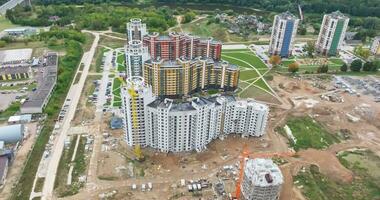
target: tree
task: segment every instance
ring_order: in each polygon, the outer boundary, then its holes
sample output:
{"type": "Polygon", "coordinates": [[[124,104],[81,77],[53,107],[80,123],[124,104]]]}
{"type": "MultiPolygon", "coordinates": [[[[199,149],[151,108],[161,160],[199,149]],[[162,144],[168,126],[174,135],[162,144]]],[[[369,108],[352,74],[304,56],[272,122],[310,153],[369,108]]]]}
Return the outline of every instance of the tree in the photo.
{"type": "Polygon", "coordinates": [[[371,71],[373,72],[377,72],[380,67],[380,60],[376,60],[371,63],[373,63],[372,66],[371,71]]]}
{"type": "Polygon", "coordinates": [[[144,156],[142,152],[141,147],[138,143],[137,145],[135,145],[134,149],[134,153],[136,157],[136,159],[140,161],[144,159],[144,156]]]}
{"type": "Polygon", "coordinates": [[[0,48],[2,48],[6,46],[7,44],[7,42],[2,40],[0,40],[0,48]]]}
{"type": "Polygon", "coordinates": [[[197,15],[193,12],[191,11],[189,12],[188,12],[184,15],[182,23],[188,23],[192,21],[196,16],[197,15]]]}
{"type": "Polygon", "coordinates": [[[369,59],[368,58],[370,55],[370,50],[368,49],[364,49],[362,45],[361,45],[357,47],[355,47],[354,52],[357,55],[365,59],[369,59]]]}
{"type": "Polygon", "coordinates": [[[304,48],[304,51],[306,51],[309,57],[313,57],[313,53],[315,52],[315,43],[311,41],[307,42],[307,43],[304,48]]]}
{"type": "Polygon", "coordinates": [[[357,59],[353,61],[350,66],[351,71],[358,72],[360,72],[361,69],[363,64],[362,65],[362,61],[359,59],[357,59]]]}
{"type": "Polygon", "coordinates": [[[348,68],[347,64],[345,63],[340,67],[340,71],[345,72],[347,72],[348,68]]]}
{"type": "Polygon", "coordinates": [[[298,71],[299,69],[299,64],[296,62],[289,64],[288,67],[288,71],[292,73],[294,73],[298,71]]]}
{"type": "Polygon", "coordinates": [[[277,55],[272,55],[269,60],[269,63],[273,65],[274,66],[276,66],[280,64],[281,62],[281,57],[277,55]]]}
{"type": "Polygon", "coordinates": [[[329,68],[330,67],[326,64],[321,65],[319,68],[318,66],[317,73],[327,73],[329,68]]]}
{"type": "Polygon", "coordinates": [[[364,63],[363,67],[363,71],[367,71],[367,72],[372,70],[373,64],[372,62],[367,62],[365,63],[364,63]]]}

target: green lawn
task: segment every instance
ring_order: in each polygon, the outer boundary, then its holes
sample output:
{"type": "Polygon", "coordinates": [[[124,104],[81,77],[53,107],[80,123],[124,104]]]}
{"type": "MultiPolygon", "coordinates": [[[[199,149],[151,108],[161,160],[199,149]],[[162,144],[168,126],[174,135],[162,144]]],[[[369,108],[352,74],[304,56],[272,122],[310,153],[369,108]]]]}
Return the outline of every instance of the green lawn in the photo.
{"type": "Polygon", "coordinates": [[[17,25],[13,24],[7,19],[3,16],[0,16],[0,31],[2,31],[9,28],[17,27],[17,25]]]}
{"type": "Polygon", "coordinates": [[[330,58],[329,61],[334,64],[336,64],[340,66],[344,64],[344,61],[342,59],[338,58],[330,58]]]}
{"type": "Polygon", "coordinates": [[[117,70],[120,72],[125,72],[126,68],[125,63],[125,57],[123,51],[122,53],[118,55],[117,60],[118,65],[117,70]]]}
{"type": "Polygon", "coordinates": [[[244,61],[250,64],[256,68],[258,69],[262,69],[262,68],[266,69],[268,68],[257,56],[250,52],[244,53],[246,52],[226,52],[222,54],[224,55],[236,58],[244,61]]]}
{"type": "Polygon", "coordinates": [[[238,77],[242,80],[247,80],[255,78],[259,76],[257,72],[254,70],[248,70],[246,71],[241,71],[240,73],[240,77],[238,77]]]}
{"type": "Polygon", "coordinates": [[[222,49],[222,53],[228,53],[233,52],[231,53],[236,52],[248,52],[246,53],[251,52],[248,48],[244,49],[222,49]]]}
{"type": "Polygon", "coordinates": [[[13,102],[8,108],[3,111],[0,112],[0,122],[3,121],[8,120],[9,117],[14,115],[14,114],[20,110],[20,103],[18,102],[13,102]]]}
{"type": "MultiPolygon", "coordinates": [[[[323,149],[334,143],[340,142],[335,136],[331,134],[320,124],[308,116],[303,117],[292,117],[288,119],[286,124],[288,125],[292,132],[292,133],[297,140],[296,144],[292,143],[291,142],[291,146],[296,150],[311,148],[319,149],[323,149]]],[[[281,131],[285,132],[283,129],[281,131]]]]}
{"type": "Polygon", "coordinates": [[[113,95],[113,99],[114,103],[113,106],[118,107],[121,105],[121,99],[120,95],[121,91],[121,82],[118,78],[114,78],[113,85],[113,89],[112,91],[113,95]]]}

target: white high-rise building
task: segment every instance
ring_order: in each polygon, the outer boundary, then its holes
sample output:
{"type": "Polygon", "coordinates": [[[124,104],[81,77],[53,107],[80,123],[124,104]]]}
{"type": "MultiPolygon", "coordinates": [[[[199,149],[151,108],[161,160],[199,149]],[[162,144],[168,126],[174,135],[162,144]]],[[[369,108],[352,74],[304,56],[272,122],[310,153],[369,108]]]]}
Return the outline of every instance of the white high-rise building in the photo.
{"type": "Polygon", "coordinates": [[[203,98],[196,98],[191,101],[181,102],[175,102],[170,99],[158,99],[147,105],[146,110],[146,116],[147,120],[145,126],[147,145],[164,152],[176,152],[196,150],[199,151],[205,149],[207,144],[222,134],[230,134],[234,133],[241,134],[245,136],[262,136],[265,130],[268,113],[269,110],[267,106],[253,101],[236,101],[234,97],[230,96],[219,96],[221,97],[203,98]]]}
{"type": "Polygon", "coordinates": [[[371,53],[374,55],[380,55],[380,36],[376,36],[378,37],[375,37],[372,43],[371,48],[371,53]]]}
{"type": "Polygon", "coordinates": [[[275,200],[279,199],[282,184],[284,182],[282,173],[278,166],[269,159],[249,159],[246,163],[244,170],[243,178],[241,186],[241,190],[243,199],[248,200],[275,200]]]}
{"type": "Polygon", "coordinates": [[[222,96],[216,100],[221,104],[225,104],[224,109],[223,108],[225,114],[224,119],[224,123],[223,132],[226,134],[241,134],[244,136],[256,136],[258,137],[264,135],[268,117],[269,111],[269,107],[264,104],[258,103],[252,100],[247,100],[231,101],[222,96]]]}
{"type": "Polygon", "coordinates": [[[126,68],[126,73],[128,77],[137,76],[143,76],[143,66],[145,62],[146,61],[151,58],[150,57],[148,52],[148,48],[143,46],[142,41],[138,40],[130,40],[127,45],[125,45],[126,68]]]}
{"type": "Polygon", "coordinates": [[[146,146],[145,125],[146,118],[145,109],[146,105],[150,103],[155,99],[152,93],[151,87],[146,85],[142,77],[133,76],[128,78],[126,82],[126,87],[122,87],[121,92],[123,111],[124,109],[124,121],[125,139],[128,145],[131,146],[138,144],[142,146],[146,146]]]}
{"type": "Polygon", "coordinates": [[[127,35],[128,41],[137,40],[138,40],[142,41],[143,37],[144,36],[148,33],[146,28],[146,24],[142,23],[141,19],[137,18],[134,18],[129,21],[126,26],[127,30],[127,35]]]}
{"type": "Polygon", "coordinates": [[[349,18],[344,15],[341,12],[337,11],[330,14],[324,15],[322,24],[320,30],[316,45],[316,51],[322,55],[335,56],[339,53],[345,36],[349,21],[349,18]]]}
{"type": "Polygon", "coordinates": [[[275,15],[272,30],[271,39],[269,47],[269,53],[272,55],[278,55],[282,57],[287,57],[291,55],[292,55],[293,48],[295,37],[297,33],[298,25],[300,20],[294,16],[294,15],[289,12],[285,12],[278,15],[275,15]]]}

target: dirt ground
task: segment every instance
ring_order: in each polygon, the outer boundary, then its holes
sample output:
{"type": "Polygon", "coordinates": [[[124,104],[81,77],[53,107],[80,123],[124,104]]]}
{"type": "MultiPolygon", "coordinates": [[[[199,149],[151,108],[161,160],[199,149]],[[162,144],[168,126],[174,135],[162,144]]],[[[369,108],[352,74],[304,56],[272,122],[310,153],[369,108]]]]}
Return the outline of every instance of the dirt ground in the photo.
{"type": "MultiPolygon", "coordinates": [[[[124,155],[133,156],[133,150],[127,147],[122,140],[123,135],[122,131],[111,132],[113,138],[119,138],[117,148],[105,152],[101,152],[98,164],[97,176],[112,180],[99,180],[95,189],[84,188],[79,194],[65,199],[85,199],[89,197],[97,198],[102,193],[117,190],[116,199],[169,199],[175,197],[174,199],[215,199],[211,188],[202,193],[202,197],[194,197],[182,187],[173,189],[173,184],[178,186],[181,179],[192,180],[204,178],[214,183],[220,179],[217,175],[225,165],[235,165],[245,143],[251,152],[282,152],[289,151],[287,139],[275,131],[276,127],[285,125],[288,116],[302,116],[309,115],[319,122],[331,133],[337,135],[344,130],[348,130],[347,138],[341,139],[341,142],[322,150],[309,149],[298,151],[298,156],[284,159],[288,162],[280,166],[283,173],[285,182],[282,187],[280,200],[303,200],[302,191],[293,185],[293,178],[303,166],[314,164],[318,165],[322,173],[335,180],[349,183],[352,179],[352,172],[342,166],[336,156],[336,152],[357,147],[365,147],[380,155],[380,123],[379,118],[380,105],[374,102],[370,97],[364,96],[359,97],[345,93],[338,93],[344,99],[344,103],[339,103],[322,100],[319,95],[326,93],[329,89],[333,88],[331,80],[327,79],[305,78],[290,78],[276,74],[270,83],[285,103],[279,106],[272,105],[266,135],[260,138],[243,138],[231,135],[223,140],[216,139],[209,145],[207,151],[199,153],[169,154],[160,153],[150,149],[143,150],[147,160],[137,166],[144,169],[146,175],[131,177],[128,173],[128,161],[124,155]],[[154,190],[150,192],[142,192],[138,190],[130,190],[133,183],[140,185],[149,181],[154,184],[154,190]],[[357,122],[349,122],[347,112],[361,119],[357,122]],[[126,168],[120,170],[121,165],[126,168]]],[[[224,180],[227,192],[233,193],[235,180],[233,176],[224,180]]]]}

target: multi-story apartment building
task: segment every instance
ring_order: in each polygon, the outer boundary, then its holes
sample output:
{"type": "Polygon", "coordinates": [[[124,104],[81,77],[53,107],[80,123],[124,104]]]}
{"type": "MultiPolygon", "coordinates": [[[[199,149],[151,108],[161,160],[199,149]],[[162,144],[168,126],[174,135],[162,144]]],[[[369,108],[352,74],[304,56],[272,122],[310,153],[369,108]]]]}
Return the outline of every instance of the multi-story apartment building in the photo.
{"type": "Polygon", "coordinates": [[[143,46],[142,41],[138,40],[132,40],[128,42],[128,43],[125,47],[126,67],[126,73],[128,77],[135,76],[143,76],[143,66],[145,62],[149,59],[148,48],[143,46]]]}
{"type": "Polygon", "coordinates": [[[285,12],[278,15],[275,15],[272,30],[271,39],[269,47],[269,53],[272,55],[278,55],[282,57],[287,57],[291,55],[292,53],[294,40],[297,33],[298,25],[300,20],[294,16],[294,15],[289,12],[285,12]]]}
{"type": "Polygon", "coordinates": [[[189,95],[202,90],[213,89],[219,89],[225,91],[233,91],[237,89],[239,77],[239,70],[237,66],[228,64],[228,62],[222,61],[215,61],[211,59],[207,59],[199,58],[190,60],[179,58],[175,61],[155,60],[151,59],[146,62],[144,66],[144,76],[147,83],[152,86],[153,93],[158,96],[171,97],[180,97],[189,95]]]}
{"type": "Polygon", "coordinates": [[[131,21],[127,23],[126,27],[127,31],[127,35],[128,41],[136,40],[140,40],[140,42],[147,33],[146,24],[143,24],[141,20],[142,19],[134,18],[130,20],[131,21]]]}
{"type": "Polygon", "coordinates": [[[269,110],[268,106],[264,105],[265,104],[260,104],[254,101],[227,101],[224,97],[220,97],[218,101],[220,103],[225,104],[225,113],[227,113],[224,119],[224,123],[223,132],[227,134],[240,134],[243,136],[262,136],[266,127],[269,110]]]}
{"type": "Polygon", "coordinates": [[[131,146],[138,144],[142,146],[146,146],[145,125],[146,125],[145,120],[146,122],[145,109],[146,105],[150,103],[155,99],[153,95],[150,87],[144,83],[144,79],[141,77],[135,77],[129,77],[126,82],[126,87],[122,87],[121,91],[122,101],[123,110],[124,110],[125,139],[128,145],[131,146]]]}
{"type": "Polygon", "coordinates": [[[336,56],[339,52],[341,48],[349,22],[349,18],[338,11],[328,14],[324,15],[322,24],[320,30],[316,45],[316,51],[323,55],[332,56],[336,56]]]}
{"type": "Polygon", "coordinates": [[[371,53],[374,55],[380,55],[380,36],[376,36],[378,37],[375,37],[372,43],[371,48],[371,53]]]}
{"type": "Polygon", "coordinates": [[[249,136],[260,136],[264,134],[268,114],[269,110],[267,106],[253,101],[236,101],[234,97],[230,96],[221,96],[209,98],[196,98],[191,101],[179,102],[168,99],[157,99],[146,106],[146,124],[145,128],[146,132],[147,145],[163,152],[178,152],[195,150],[200,151],[206,148],[206,145],[221,134],[241,134],[249,136]],[[231,129],[227,127],[234,123],[231,129]],[[235,117],[228,117],[235,114],[235,117]],[[244,108],[240,105],[246,105],[244,108]],[[238,125],[243,126],[241,129],[238,125]],[[237,117],[236,113],[240,113],[237,117]],[[250,128],[251,125],[255,128],[250,128]],[[243,122],[238,122],[240,120],[243,122]]]}
{"type": "Polygon", "coordinates": [[[221,60],[221,55],[222,43],[211,38],[205,39],[201,39],[197,37],[182,33],[177,33],[173,32],[166,36],[160,36],[159,33],[153,33],[145,36],[143,40],[146,47],[147,45],[151,58],[155,60],[159,59],[168,60],[175,60],[179,58],[189,59],[193,59],[197,57],[208,58],[215,60],[221,60]]]}
{"type": "Polygon", "coordinates": [[[249,200],[275,200],[279,199],[282,183],[283,185],[283,176],[279,168],[272,160],[268,159],[249,159],[246,163],[244,170],[243,179],[241,186],[242,195],[242,199],[249,200]]]}

